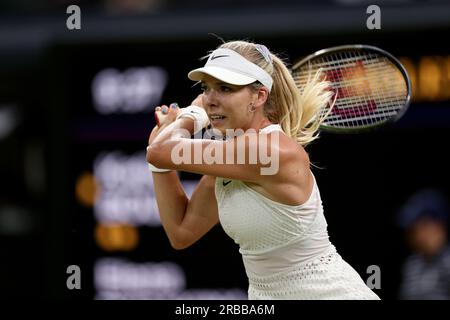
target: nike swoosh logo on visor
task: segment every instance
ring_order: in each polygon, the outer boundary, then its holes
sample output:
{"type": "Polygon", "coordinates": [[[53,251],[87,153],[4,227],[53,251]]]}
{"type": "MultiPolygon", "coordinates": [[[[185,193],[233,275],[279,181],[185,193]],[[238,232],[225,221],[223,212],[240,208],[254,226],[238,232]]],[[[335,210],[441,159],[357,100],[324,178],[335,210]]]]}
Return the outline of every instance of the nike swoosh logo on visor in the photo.
{"type": "Polygon", "coordinates": [[[209,59],[212,60],[223,57],[229,57],[229,55],[216,55],[218,56],[213,56],[209,59]]]}

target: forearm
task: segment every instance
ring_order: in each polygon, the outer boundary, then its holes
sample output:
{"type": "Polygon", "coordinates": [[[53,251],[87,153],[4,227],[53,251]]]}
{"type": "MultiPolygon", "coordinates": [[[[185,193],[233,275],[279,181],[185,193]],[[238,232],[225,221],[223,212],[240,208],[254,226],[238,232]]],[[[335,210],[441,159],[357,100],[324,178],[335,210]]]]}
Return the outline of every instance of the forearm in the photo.
{"type": "Polygon", "coordinates": [[[150,146],[160,144],[164,144],[165,142],[169,142],[177,139],[186,138],[190,138],[194,131],[194,123],[191,119],[187,118],[182,118],[162,127],[153,140],[150,146]]]}
{"type": "MultiPolygon", "coordinates": [[[[203,216],[204,204],[199,208],[199,203],[204,203],[203,198],[214,199],[214,189],[205,185],[207,178],[202,179],[204,186],[196,188],[190,201],[185,193],[176,171],[162,172],[166,169],[177,170],[179,163],[172,160],[173,147],[179,147],[180,142],[189,146],[191,145],[190,137],[196,132],[200,132],[210,122],[206,113],[201,107],[191,106],[177,113],[177,110],[171,107],[167,114],[165,106],[161,112],[168,115],[157,119],[160,125],[154,128],[149,138],[147,152],[147,160],[153,173],[154,189],[162,225],[173,247],[177,249],[182,249],[194,242],[218,222],[217,214],[203,216]],[[206,188],[209,189],[207,193],[200,191],[206,188]]],[[[210,205],[212,201],[205,201],[210,205]]]]}
{"type": "MultiPolygon", "coordinates": [[[[152,173],[155,194],[160,216],[161,223],[170,241],[173,242],[177,235],[177,228],[182,223],[188,202],[188,199],[175,170],[170,172],[162,173],[152,173]]],[[[147,161],[150,162],[149,149],[158,137],[171,124],[165,124],[160,127],[155,127],[152,132],[149,139],[149,146],[147,149],[147,161]]]]}
{"type": "Polygon", "coordinates": [[[172,243],[176,240],[178,229],[183,220],[189,200],[185,193],[176,171],[165,173],[153,173],[153,184],[162,225],[169,239],[172,243]]]}
{"type": "MultiPolygon", "coordinates": [[[[154,189],[157,201],[161,222],[172,244],[176,243],[178,234],[185,215],[189,200],[186,195],[178,176],[175,171],[163,173],[153,173],[153,177],[154,189]]],[[[163,124],[160,128],[154,130],[151,135],[147,152],[147,161],[155,166],[159,166],[156,162],[161,160],[171,156],[171,147],[177,139],[190,138],[194,128],[194,120],[187,118],[181,118],[181,119],[163,124]]],[[[163,165],[159,167],[165,168],[163,165]]]]}
{"type": "Polygon", "coordinates": [[[176,170],[176,166],[173,165],[172,152],[173,148],[183,139],[190,139],[194,125],[192,120],[188,119],[180,119],[166,126],[161,128],[149,143],[147,150],[147,162],[159,168],[168,168],[176,170]]]}

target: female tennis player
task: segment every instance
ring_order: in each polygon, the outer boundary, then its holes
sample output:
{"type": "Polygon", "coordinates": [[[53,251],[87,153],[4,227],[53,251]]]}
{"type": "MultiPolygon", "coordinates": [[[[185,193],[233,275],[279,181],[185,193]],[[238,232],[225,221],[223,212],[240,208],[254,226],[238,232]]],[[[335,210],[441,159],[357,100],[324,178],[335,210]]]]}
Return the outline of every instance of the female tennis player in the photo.
{"type": "Polygon", "coordinates": [[[315,74],[300,93],[283,61],[269,51],[265,46],[243,41],[226,42],[211,53],[204,67],[191,71],[187,76],[192,80],[201,82],[203,92],[189,107],[180,109],[176,105],[158,107],[159,123],[150,133],[147,160],[153,173],[153,180],[162,224],[173,247],[183,249],[193,244],[219,222],[230,237],[239,245],[249,282],[248,299],[380,299],[365,284],[356,271],[343,260],[329,240],[319,189],[310,167],[310,161],[304,147],[318,137],[318,129],[323,118],[320,114],[322,107],[332,104],[333,94],[328,89],[328,84],[315,74]],[[186,195],[175,170],[186,171],[203,175],[190,199],[186,195]],[[227,139],[190,139],[192,135],[209,125],[227,139]]]}

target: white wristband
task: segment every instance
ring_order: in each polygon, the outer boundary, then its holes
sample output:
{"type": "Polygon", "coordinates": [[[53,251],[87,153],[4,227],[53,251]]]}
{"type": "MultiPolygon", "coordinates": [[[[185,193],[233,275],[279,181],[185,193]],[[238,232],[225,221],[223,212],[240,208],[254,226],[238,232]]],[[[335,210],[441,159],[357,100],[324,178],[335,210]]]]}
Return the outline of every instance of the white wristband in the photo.
{"type": "Polygon", "coordinates": [[[192,105],[185,108],[180,109],[180,113],[178,114],[176,119],[188,117],[186,118],[190,118],[194,120],[194,134],[200,131],[204,128],[208,126],[209,122],[209,120],[208,116],[206,112],[203,108],[196,106],[192,105]]]}
{"type": "MultiPolygon", "coordinates": [[[[159,173],[173,171],[170,169],[165,169],[159,168],[155,166],[150,163],[147,163],[150,171],[152,172],[156,172],[159,173]]],[[[147,145],[147,153],[148,151],[149,145],[148,147],[147,145]]]]}
{"type": "Polygon", "coordinates": [[[148,163],[149,170],[152,172],[162,173],[163,172],[169,172],[173,170],[169,169],[164,169],[158,168],[150,163],[148,163]]]}

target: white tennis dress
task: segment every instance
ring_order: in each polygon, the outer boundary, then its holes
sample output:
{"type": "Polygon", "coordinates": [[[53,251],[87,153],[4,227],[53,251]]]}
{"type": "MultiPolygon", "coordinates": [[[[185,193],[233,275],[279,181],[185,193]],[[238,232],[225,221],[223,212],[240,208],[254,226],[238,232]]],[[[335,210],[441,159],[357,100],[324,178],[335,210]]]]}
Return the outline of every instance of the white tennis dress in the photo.
{"type": "MultiPolygon", "coordinates": [[[[218,205],[220,222],[226,233],[239,245],[249,282],[248,296],[250,300],[259,299],[380,299],[365,284],[357,272],[341,258],[329,240],[319,189],[314,178],[313,190],[309,198],[304,204],[295,206],[278,203],[265,197],[241,181],[216,177],[215,192],[218,205]]],[[[260,131],[265,133],[281,129],[280,125],[271,125],[260,131]]]]}

